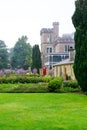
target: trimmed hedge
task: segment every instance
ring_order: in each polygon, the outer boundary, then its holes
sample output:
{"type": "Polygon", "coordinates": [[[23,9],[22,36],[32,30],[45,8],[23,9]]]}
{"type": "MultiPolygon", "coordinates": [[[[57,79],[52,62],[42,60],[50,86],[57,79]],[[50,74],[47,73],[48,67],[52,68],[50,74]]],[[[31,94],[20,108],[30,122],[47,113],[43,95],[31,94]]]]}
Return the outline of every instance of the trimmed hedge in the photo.
{"type": "Polygon", "coordinates": [[[61,88],[62,84],[62,78],[55,78],[48,83],[48,88],[49,92],[56,92],[61,88]]]}
{"type": "Polygon", "coordinates": [[[35,84],[37,83],[22,84],[18,83],[20,84],[0,84],[0,93],[44,93],[48,92],[47,83],[43,83],[39,84],[40,83],[35,84]]]}
{"type": "Polygon", "coordinates": [[[32,76],[24,74],[14,74],[10,75],[4,75],[0,76],[0,92],[25,92],[23,93],[28,92],[69,92],[80,91],[80,88],[77,81],[73,80],[75,81],[71,80],[67,81],[63,81],[62,78],[56,77],[57,78],[50,76],[42,76],[34,75],[32,76]],[[35,84],[33,85],[29,86],[31,85],[29,84],[35,84]],[[16,87],[15,85],[16,83],[16,87]],[[21,84],[23,85],[20,85],[21,84]]]}
{"type": "Polygon", "coordinates": [[[63,87],[68,87],[75,88],[79,88],[78,82],[75,80],[71,80],[67,81],[63,81],[63,87]]]}
{"type": "Polygon", "coordinates": [[[16,75],[12,76],[2,76],[0,77],[0,81],[1,85],[3,83],[14,83],[12,84],[19,83],[34,83],[45,82],[49,82],[51,80],[51,76],[50,78],[45,77],[47,78],[43,77],[39,77],[33,76],[35,77],[31,76],[33,77],[25,75],[23,75],[17,76],[16,75]]]}

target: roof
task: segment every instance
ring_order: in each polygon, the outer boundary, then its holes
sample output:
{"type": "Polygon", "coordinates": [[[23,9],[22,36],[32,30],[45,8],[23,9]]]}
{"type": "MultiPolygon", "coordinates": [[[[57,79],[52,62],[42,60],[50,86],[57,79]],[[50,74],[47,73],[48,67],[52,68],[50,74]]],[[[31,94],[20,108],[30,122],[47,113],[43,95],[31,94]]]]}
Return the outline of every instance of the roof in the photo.
{"type": "Polygon", "coordinates": [[[64,60],[60,62],[57,62],[59,63],[52,65],[54,66],[58,66],[68,64],[73,64],[74,62],[75,61],[70,61],[70,59],[65,59],[67,60],[64,60]]]}

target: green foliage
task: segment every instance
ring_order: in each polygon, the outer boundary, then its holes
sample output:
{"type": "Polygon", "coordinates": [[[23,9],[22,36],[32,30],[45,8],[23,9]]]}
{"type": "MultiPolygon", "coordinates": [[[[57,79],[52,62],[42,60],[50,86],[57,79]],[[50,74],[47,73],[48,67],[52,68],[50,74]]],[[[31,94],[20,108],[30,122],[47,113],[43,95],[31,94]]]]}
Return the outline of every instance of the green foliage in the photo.
{"type": "Polygon", "coordinates": [[[8,93],[38,93],[36,92],[40,93],[43,92],[44,93],[48,92],[47,83],[40,83],[42,84],[36,83],[38,84],[32,83],[26,84],[20,83],[22,84],[19,83],[17,84],[0,84],[0,93],[5,93],[3,92],[8,93]]]}
{"type": "Polygon", "coordinates": [[[38,73],[39,73],[39,69],[41,68],[41,53],[38,45],[34,45],[33,47],[32,54],[32,71],[35,67],[36,68],[38,73]]]}
{"type": "Polygon", "coordinates": [[[48,90],[51,92],[57,92],[59,88],[60,89],[62,85],[62,78],[55,78],[49,82],[48,85],[48,90]]]}
{"type": "Polygon", "coordinates": [[[1,94],[3,92],[18,93],[29,93],[27,92],[31,93],[29,92],[33,93],[40,92],[38,93],[43,92],[43,93],[50,92],[55,92],[59,93],[72,92],[76,92],[80,91],[80,87],[78,85],[77,81],[62,81],[62,79],[61,78],[57,78],[49,76],[40,76],[35,74],[35,75],[20,74],[16,74],[12,73],[14,74],[6,75],[5,74],[0,76],[0,90],[1,94]]]}
{"type": "Polygon", "coordinates": [[[12,54],[11,60],[11,64],[12,68],[21,69],[19,68],[27,69],[31,66],[31,62],[32,58],[31,59],[32,55],[32,49],[30,44],[28,43],[27,42],[27,37],[26,36],[22,36],[21,39],[20,37],[14,47],[12,54]]]}
{"type": "Polygon", "coordinates": [[[8,62],[9,64],[8,57],[8,52],[5,44],[4,41],[0,40],[0,70],[3,69],[9,68],[8,67],[8,62]]]}
{"type": "Polygon", "coordinates": [[[87,95],[87,91],[86,90],[85,95],[87,95]]]}
{"type": "Polygon", "coordinates": [[[75,80],[70,80],[66,81],[63,81],[62,87],[60,91],[63,93],[72,92],[80,92],[81,90],[81,88],[79,86],[77,81],[75,80]]]}
{"type": "Polygon", "coordinates": [[[53,77],[49,75],[45,75],[44,77],[43,75],[43,80],[44,82],[48,82],[53,79],[53,77]]]}
{"type": "Polygon", "coordinates": [[[75,88],[79,88],[78,82],[75,80],[70,80],[66,81],[63,81],[63,87],[68,87],[75,88]]]}
{"type": "Polygon", "coordinates": [[[43,87],[41,83],[41,85],[37,84],[38,85],[34,84],[31,84],[31,86],[27,85],[26,87],[25,84],[21,84],[23,85],[18,85],[18,87],[13,87],[11,90],[10,88],[8,92],[13,93],[47,93],[48,91],[46,84],[45,83],[43,87]]]}
{"type": "Polygon", "coordinates": [[[12,84],[17,83],[32,83],[45,82],[43,79],[43,77],[33,76],[32,77],[28,75],[22,75],[24,74],[20,75],[21,74],[17,75],[12,75],[8,76],[4,75],[5,76],[0,76],[0,83],[14,83],[12,84]]]}
{"type": "Polygon", "coordinates": [[[50,76],[41,76],[38,74],[18,74],[12,73],[14,74],[8,74],[10,75],[5,74],[1,75],[0,78],[0,82],[1,84],[6,83],[14,83],[12,84],[19,83],[37,83],[42,82],[47,83],[54,78],[50,76]]]}
{"type": "Polygon", "coordinates": [[[64,87],[62,88],[61,88],[60,92],[63,93],[69,93],[76,92],[80,92],[81,91],[80,88],[74,88],[68,87],[64,87]]]}
{"type": "Polygon", "coordinates": [[[76,53],[75,57],[74,68],[75,76],[80,86],[83,91],[87,91],[87,77],[86,79],[87,75],[87,0],[77,0],[75,3],[76,8],[75,11],[75,12],[72,18],[73,23],[76,30],[74,37],[75,41],[75,47],[76,53]]]}
{"type": "Polygon", "coordinates": [[[79,86],[78,85],[76,81],[62,81],[62,79],[60,78],[55,78],[48,76],[46,78],[46,75],[44,80],[44,77],[33,76],[27,75],[22,75],[24,74],[20,75],[19,74],[17,75],[13,75],[15,74],[7,76],[6,75],[0,76],[0,93],[4,92],[15,93],[34,93],[38,92],[39,93],[44,92],[42,93],[51,92],[56,92],[60,93],[71,92],[79,92],[81,91],[79,86]],[[50,78],[47,78],[48,77],[50,78]]]}

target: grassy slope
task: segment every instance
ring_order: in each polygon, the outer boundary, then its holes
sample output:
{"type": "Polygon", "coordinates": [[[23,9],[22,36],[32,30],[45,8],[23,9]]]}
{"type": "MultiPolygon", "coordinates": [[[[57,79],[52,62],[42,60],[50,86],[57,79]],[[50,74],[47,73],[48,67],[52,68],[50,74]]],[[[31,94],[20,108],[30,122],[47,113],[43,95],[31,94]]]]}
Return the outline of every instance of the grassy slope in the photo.
{"type": "Polygon", "coordinates": [[[32,94],[6,94],[8,93],[4,94],[3,93],[1,94],[0,95],[0,130],[87,130],[87,96],[83,95],[73,94],[36,94],[38,93],[32,94]]]}

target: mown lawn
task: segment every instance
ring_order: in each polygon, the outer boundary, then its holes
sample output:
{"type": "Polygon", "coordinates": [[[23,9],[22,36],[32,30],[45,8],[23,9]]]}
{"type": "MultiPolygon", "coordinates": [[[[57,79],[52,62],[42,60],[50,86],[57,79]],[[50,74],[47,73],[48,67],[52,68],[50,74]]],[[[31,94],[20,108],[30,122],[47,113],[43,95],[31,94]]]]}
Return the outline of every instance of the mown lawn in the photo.
{"type": "Polygon", "coordinates": [[[0,130],[87,130],[87,97],[86,95],[76,94],[65,94],[47,93],[43,94],[39,93],[24,93],[26,94],[21,93],[17,94],[5,93],[1,93],[0,96],[0,130]]]}

